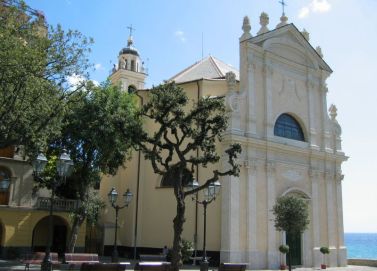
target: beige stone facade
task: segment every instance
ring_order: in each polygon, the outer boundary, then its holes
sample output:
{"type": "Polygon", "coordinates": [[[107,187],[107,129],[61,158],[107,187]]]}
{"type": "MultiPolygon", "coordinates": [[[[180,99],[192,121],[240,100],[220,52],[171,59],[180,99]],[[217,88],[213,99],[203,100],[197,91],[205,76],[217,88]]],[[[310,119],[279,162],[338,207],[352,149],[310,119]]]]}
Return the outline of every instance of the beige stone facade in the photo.
{"type": "MultiPolygon", "coordinates": [[[[288,237],[274,229],[272,208],[278,197],[289,194],[300,196],[308,202],[310,213],[310,225],[304,233],[296,238],[296,264],[307,267],[318,267],[321,263],[320,246],[330,247],[329,266],[346,266],[346,251],[343,234],[342,193],[342,176],[341,165],[347,158],[341,148],[341,129],[336,119],[336,107],[332,105],[328,110],[326,81],[332,71],[322,57],[321,52],[310,45],[307,33],[302,33],[292,24],[286,24],[286,17],[282,17],[282,22],[273,30],[268,30],[265,15],[261,20],[262,28],[254,38],[251,34],[248,19],[244,19],[243,34],[240,39],[240,73],[213,57],[202,60],[173,77],[193,101],[204,95],[225,95],[230,117],[229,127],[219,148],[221,152],[231,143],[241,143],[243,150],[240,160],[241,168],[240,177],[226,177],[221,180],[222,188],[220,197],[208,207],[208,218],[207,249],[219,253],[222,262],[247,262],[252,269],[276,269],[281,263],[278,246],[286,242],[288,237]]],[[[149,161],[145,161],[142,155],[134,152],[133,159],[114,177],[106,177],[101,184],[101,194],[105,199],[112,186],[116,187],[120,195],[128,188],[136,195],[129,207],[121,212],[119,244],[127,248],[161,248],[172,243],[173,233],[172,221],[175,214],[175,202],[172,188],[160,188],[161,176],[154,174],[149,161]]],[[[203,222],[202,208],[187,198],[186,217],[183,238],[196,242],[199,251],[203,240],[202,228],[203,222]]],[[[113,244],[114,212],[113,208],[106,208],[102,217],[104,229],[104,246],[113,244]]],[[[211,171],[210,167],[197,169],[197,180],[205,180],[211,171]]],[[[137,91],[143,102],[147,99],[147,91],[137,91]]],[[[146,129],[153,131],[154,123],[145,122],[146,129]]],[[[227,165],[225,160],[216,166],[224,169],[227,165]]],[[[113,75],[113,83],[124,80],[113,75]]]]}

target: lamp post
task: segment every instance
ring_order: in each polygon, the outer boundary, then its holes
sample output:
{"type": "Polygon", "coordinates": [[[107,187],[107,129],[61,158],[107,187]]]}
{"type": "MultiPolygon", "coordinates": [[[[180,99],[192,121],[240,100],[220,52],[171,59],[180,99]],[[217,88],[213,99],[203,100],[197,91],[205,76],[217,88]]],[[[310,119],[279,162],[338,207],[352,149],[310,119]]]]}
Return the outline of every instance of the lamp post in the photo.
{"type": "Polygon", "coordinates": [[[123,194],[124,202],[124,206],[116,205],[116,202],[118,197],[118,193],[114,187],[113,187],[109,193],[108,194],[108,198],[111,205],[115,210],[116,217],[115,218],[115,232],[113,249],[112,258],[112,262],[119,262],[119,259],[117,245],[117,239],[118,219],[118,214],[119,210],[124,208],[128,206],[131,201],[133,196],[132,191],[131,193],[129,189],[123,194]]]}
{"type": "MultiPolygon", "coordinates": [[[[53,235],[53,211],[54,199],[57,187],[64,183],[66,179],[71,173],[73,166],[73,162],[65,150],[64,149],[57,162],[56,168],[57,172],[57,177],[52,180],[51,185],[50,207],[49,214],[48,240],[45,252],[45,257],[41,265],[41,271],[52,271],[52,266],[51,255],[50,255],[52,243],[53,235]]],[[[43,172],[46,165],[48,161],[46,157],[42,152],[37,157],[33,162],[33,173],[35,178],[42,179],[43,172]]]]}
{"type": "MultiPolygon", "coordinates": [[[[199,204],[203,205],[204,211],[204,216],[203,237],[203,254],[202,261],[200,265],[200,271],[208,271],[208,267],[209,263],[207,258],[206,247],[206,221],[207,209],[207,205],[214,201],[219,193],[221,188],[221,185],[219,181],[217,181],[209,184],[207,188],[203,190],[204,192],[204,198],[201,202],[196,198],[193,199],[199,204]]],[[[190,185],[192,189],[193,189],[199,186],[198,182],[195,179],[190,185]]]]}

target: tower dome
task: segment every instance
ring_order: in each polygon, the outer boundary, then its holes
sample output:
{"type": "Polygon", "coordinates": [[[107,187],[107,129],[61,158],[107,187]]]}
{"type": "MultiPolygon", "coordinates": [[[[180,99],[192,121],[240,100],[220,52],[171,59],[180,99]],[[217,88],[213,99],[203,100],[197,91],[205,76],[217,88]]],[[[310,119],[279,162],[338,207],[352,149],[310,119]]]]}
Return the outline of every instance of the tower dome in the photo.
{"type": "Polygon", "coordinates": [[[123,48],[119,51],[118,58],[118,65],[114,65],[110,78],[113,83],[120,83],[121,86],[125,91],[134,92],[135,90],[144,88],[145,79],[147,76],[145,68],[138,51],[134,45],[132,34],[133,29],[131,24],[130,28],[130,33],[127,42],[127,46],[123,48]]]}

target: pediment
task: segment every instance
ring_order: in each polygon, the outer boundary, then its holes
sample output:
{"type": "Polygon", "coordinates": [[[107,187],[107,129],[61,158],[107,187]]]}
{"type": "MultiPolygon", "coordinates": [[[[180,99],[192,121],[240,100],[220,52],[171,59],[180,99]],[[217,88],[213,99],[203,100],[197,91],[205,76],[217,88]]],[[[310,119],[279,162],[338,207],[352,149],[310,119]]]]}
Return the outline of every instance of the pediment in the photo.
{"type": "Polygon", "coordinates": [[[250,39],[248,41],[263,48],[263,50],[270,52],[273,54],[296,63],[315,69],[322,69],[331,73],[332,71],[328,65],[304,37],[298,29],[293,24],[289,24],[279,28],[257,36],[250,39]]]}

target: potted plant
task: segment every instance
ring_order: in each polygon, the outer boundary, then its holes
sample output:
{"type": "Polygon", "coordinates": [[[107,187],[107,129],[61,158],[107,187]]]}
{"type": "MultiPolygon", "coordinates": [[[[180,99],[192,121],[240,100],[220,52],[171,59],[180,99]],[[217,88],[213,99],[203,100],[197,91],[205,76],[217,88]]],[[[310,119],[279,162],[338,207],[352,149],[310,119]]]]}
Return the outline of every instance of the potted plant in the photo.
{"type": "Polygon", "coordinates": [[[326,266],[327,268],[325,261],[326,263],[326,258],[325,258],[326,256],[325,255],[330,253],[330,251],[328,247],[322,247],[321,246],[320,251],[323,255],[323,264],[321,264],[321,269],[326,269],[326,266]]]}
{"type": "Polygon", "coordinates": [[[290,246],[286,245],[283,244],[279,246],[279,250],[281,254],[281,261],[280,270],[284,270],[286,269],[286,265],[284,260],[285,254],[287,254],[289,251],[289,247],[290,246]]]}

